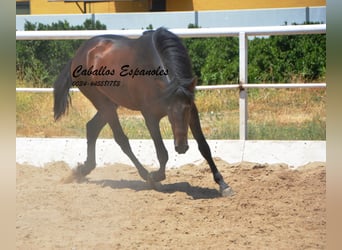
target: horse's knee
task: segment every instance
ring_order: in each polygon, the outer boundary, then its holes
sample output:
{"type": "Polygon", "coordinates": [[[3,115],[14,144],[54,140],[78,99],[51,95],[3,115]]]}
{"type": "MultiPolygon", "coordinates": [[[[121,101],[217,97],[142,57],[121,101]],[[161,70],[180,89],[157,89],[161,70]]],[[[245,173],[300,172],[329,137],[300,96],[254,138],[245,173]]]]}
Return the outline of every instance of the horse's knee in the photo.
{"type": "Polygon", "coordinates": [[[129,142],[129,141],[126,135],[123,134],[119,135],[114,133],[114,138],[117,144],[121,147],[122,151],[126,154],[131,154],[132,152],[129,142]]]}
{"type": "Polygon", "coordinates": [[[166,149],[165,148],[161,148],[158,150],[157,148],[157,155],[160,165],[161,168],[164,168],[165,167],[167,162],[169,158],[168,157],[168,153],[166,149]]]}
{"type": "Polygon", "coordinates": [[[124,133],[120,133],[120,131],[115,131],[114,134],[114,138],[116,142],[120,145],[127,145],[129,142],[128,138],[124,133]]]}

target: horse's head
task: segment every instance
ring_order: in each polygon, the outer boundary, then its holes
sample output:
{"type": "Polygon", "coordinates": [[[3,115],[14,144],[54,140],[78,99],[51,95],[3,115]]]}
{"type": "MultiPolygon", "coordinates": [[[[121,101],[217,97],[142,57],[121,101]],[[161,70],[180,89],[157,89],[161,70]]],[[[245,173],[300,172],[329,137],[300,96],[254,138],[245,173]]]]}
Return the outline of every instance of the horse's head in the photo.
{"type": "Polygon", "coordinates": [[[182,154],[186,152],[189,148],[188,143],[188,130],[191,114],[191,107],[192,109],[194,90],[197,82],[197,78],[193,78],[191,83],[186,85],[183,89],[178,89],[174,94],[169,103],[167,112],[169,120],[171,124],[174,137],[174,143],[176,152],[182,154]]]}

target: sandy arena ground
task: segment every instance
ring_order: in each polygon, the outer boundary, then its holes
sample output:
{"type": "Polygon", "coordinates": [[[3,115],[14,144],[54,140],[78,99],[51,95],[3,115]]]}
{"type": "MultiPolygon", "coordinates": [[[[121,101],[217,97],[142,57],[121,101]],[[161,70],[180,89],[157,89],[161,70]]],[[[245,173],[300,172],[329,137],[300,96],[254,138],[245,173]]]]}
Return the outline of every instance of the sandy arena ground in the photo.
{"type": "Polygon", "coordinates": [[[204,163],[198,166],[189,164],[180,168],[167,170],[167,178],[162,184],[159,191],[153,190],[139,177],[134,167],[123,165],[112,165],[96,168],[84,183],[63,184],[59,181],[69,174],[70,168],[63,162],[52,163],[42,168],[17,164],[16,174],[17,180],[16,243],[17,249],[27,250],[32,249],[162,249],[319,249],[326,249],[326,163],[312,163],[294,170],[280,164],[268,166],[244,162],[237,165],[231,165],[219,159],[215,159],[219,169],[236,193],[233,197],[226,198],[220,197],[208,166],[204,163]]]}

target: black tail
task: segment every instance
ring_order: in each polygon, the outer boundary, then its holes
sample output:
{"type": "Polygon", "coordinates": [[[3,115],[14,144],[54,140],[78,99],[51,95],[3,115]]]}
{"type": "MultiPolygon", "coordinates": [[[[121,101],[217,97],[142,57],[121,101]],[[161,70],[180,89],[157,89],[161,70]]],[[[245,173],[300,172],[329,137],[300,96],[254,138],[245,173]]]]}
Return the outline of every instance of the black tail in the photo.
{"type": "Polygon", "coordinates": [[[71,99],[69,94],[69,90],[72,84],[71,73],[70,71],[71,65],[72,60],[70,60],[64,67],[57,79],[54,83],[53,88],[54,86],[54,118],[56,122],[68,109],[69,105],[70,102],[71,104],[71,99]]]}

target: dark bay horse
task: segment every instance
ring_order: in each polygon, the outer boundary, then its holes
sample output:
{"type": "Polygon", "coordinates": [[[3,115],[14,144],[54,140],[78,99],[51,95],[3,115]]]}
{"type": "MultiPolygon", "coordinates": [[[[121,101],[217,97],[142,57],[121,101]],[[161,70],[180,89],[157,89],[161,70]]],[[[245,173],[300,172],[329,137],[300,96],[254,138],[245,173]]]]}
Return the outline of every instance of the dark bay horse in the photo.
{"type": "Polygon", "coordinates": [[[215,182],[219,185],[221,194],[226,197],[234,192],[225,182],[213,161],[210,149],[202,132],[197,108],[194,102],[194,92],[197,80],[193,75],[190,59],[186,49],[178,37],[164,28],[160,28],[154,31],[146,31],[139,39],[130,39],[126,37],[113,35],[103,35],[94,37],[84,42],[73,57],[64,68],[54,84],[54,117],[56,121],[67,111],[70,101],[69,90],[71,86],[77,86],[84,95],[90,100],[97,110],[96,114],[86,125],[87,147],[87,158],[84,164],[79,165],[74,171],[75,176],[86,176],[96,167],[95,152],[95,146],[97,138],[102,128],[108,123],[113,133],[116,142],[135,165],[141,177],[152,184],[165,179],[165,167],[168,160],[168,153],[162,140],[159,124],[161,118],[167,115],[171,124],[174,137],[175,150],[182,155],[188,148],[188,126],[190,128],[202,155],[207,161],[213,174],[215,182]],[[133,110],[139,110],[142,114],[155,146],[160,166],[159,170],[151,173],[147,171],[135,156],[132,151],[127,137],[124,133],[118,118],[117,109],[120,105],[133,110]]]}

